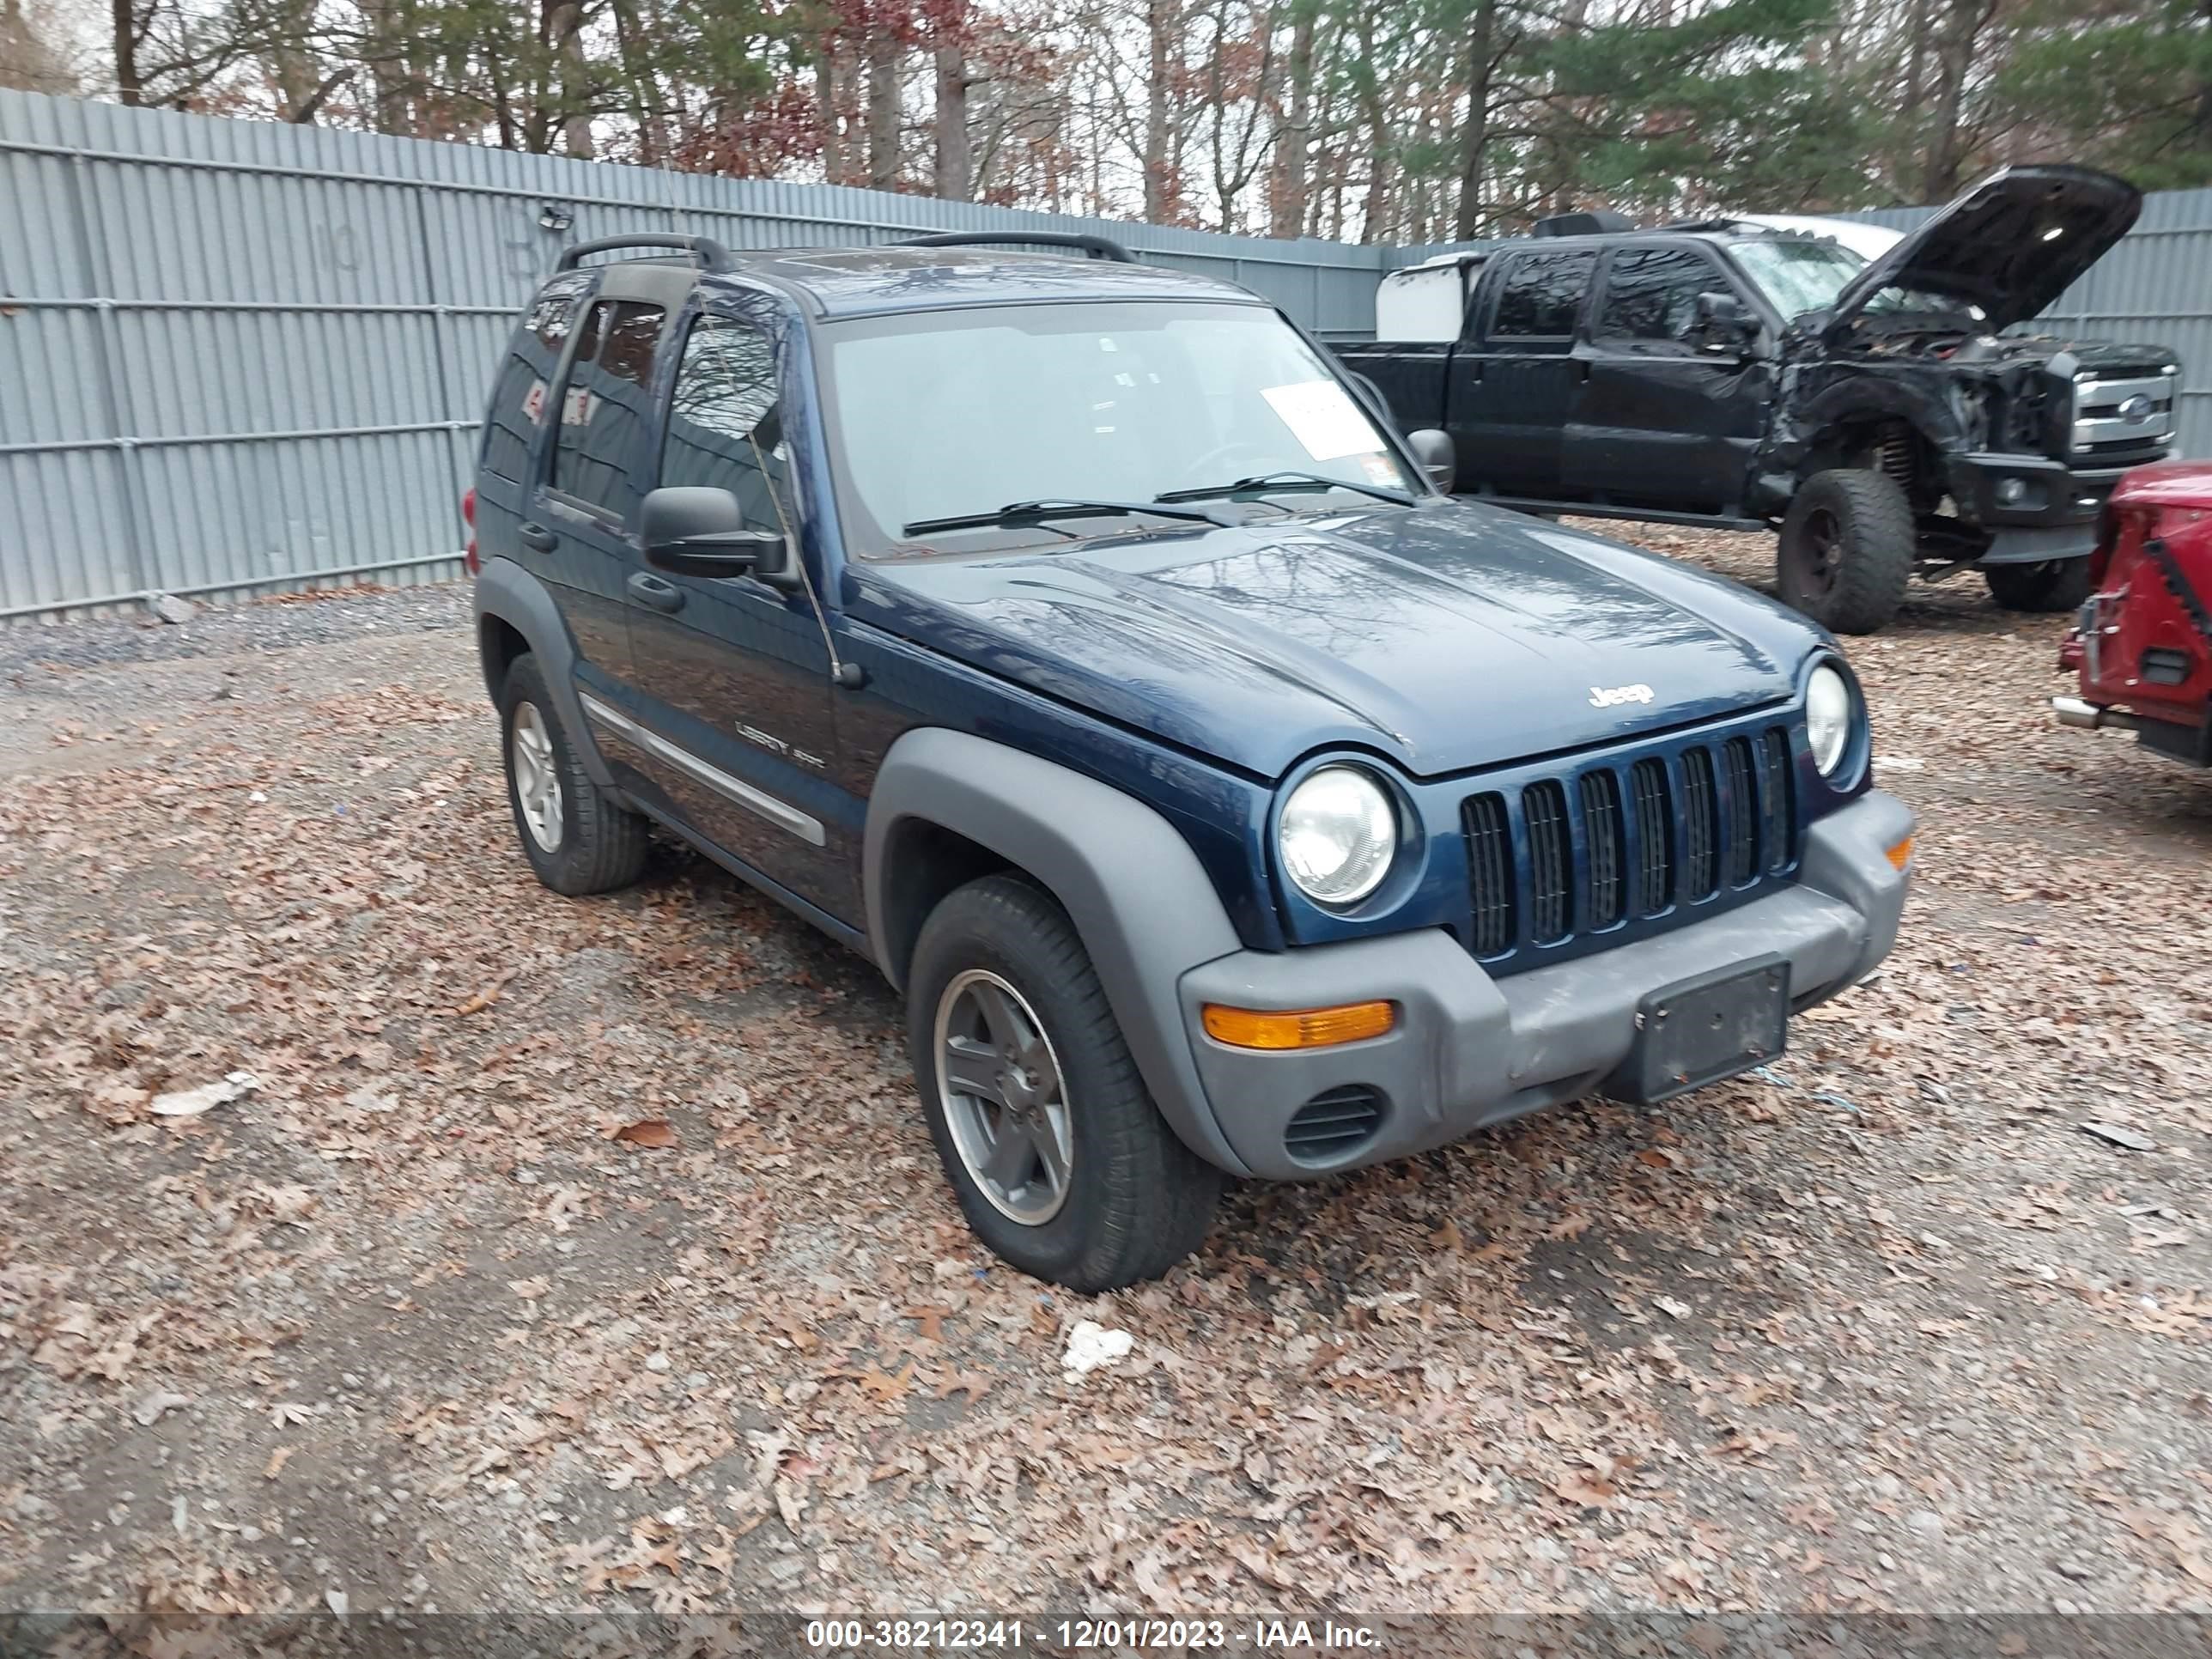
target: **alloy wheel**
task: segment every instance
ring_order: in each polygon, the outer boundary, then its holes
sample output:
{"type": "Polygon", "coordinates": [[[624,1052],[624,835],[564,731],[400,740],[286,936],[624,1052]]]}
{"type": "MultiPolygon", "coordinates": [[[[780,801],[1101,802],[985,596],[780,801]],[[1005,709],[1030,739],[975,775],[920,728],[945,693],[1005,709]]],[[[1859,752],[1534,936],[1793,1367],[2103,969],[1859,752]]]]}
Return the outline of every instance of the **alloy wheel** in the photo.
{"type": "Polygon", "coordinates": [[[517,703],[510,728],[510,756],[516,797],[526,829],[540,848],[548,854],[558,852],[563,836],[563,804],[556,755],[549,730],[538,708],[531,702],[517,703]]]}
{"type": "Polygon", "coordinates": [[[969,969],[954,976],[939,1000],[934,1030],[940,1103],[959,1160],[988,1203],[1022,1225],[1041,1226],[1060,1212],[1069,1195],[1073,1135],[1063,1077],[1049,1038],[1028,1000],[1009,981],[985,969],[969,969]]]}

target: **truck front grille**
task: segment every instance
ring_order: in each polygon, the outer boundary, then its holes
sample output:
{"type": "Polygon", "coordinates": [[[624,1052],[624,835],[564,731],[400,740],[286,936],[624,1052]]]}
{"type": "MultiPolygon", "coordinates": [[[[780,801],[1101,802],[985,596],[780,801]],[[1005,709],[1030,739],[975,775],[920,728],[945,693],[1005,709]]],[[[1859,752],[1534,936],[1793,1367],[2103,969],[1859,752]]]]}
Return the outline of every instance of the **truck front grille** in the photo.
{"type": "Polygon", "coordinates": [[[2177,375],[2154,369],[2106,371],[2094,378],[2075,380],[2070,451],[2076,459],[2114,458],[2166,448],[2174,433],[2177,375]]]}
{"type": "Polygon", "coordinates": [[[1469,920],[1464,938],[1474,956],[1513,967],[1545,949],[1625,925],[1692,917],[1692,907],[1724,895],[1746,893],[1792,869],[1797,854],[1793,755],[1786,727],[1775,727],[1674,746],[1665,753],[1603,761],[1467,797],[1461,810],[1468,871],[1469,920]]]}

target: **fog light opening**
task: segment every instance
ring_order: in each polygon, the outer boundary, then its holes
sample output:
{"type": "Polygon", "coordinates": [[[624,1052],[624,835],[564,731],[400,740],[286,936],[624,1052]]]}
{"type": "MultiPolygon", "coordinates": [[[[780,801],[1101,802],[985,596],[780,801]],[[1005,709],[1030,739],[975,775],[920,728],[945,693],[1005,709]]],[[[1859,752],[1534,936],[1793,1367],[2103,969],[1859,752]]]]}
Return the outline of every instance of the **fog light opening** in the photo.
{"type": "Polygon", "coordinates": [[[1262,1050],[1292,1050],[1328,1047],[1382,1036],[1395,1028],[1396,1008],[1389,1000],[1376,1000],[1315,1009],[1284,1012],[1258,1011],[1208,1003],[1202,1009],[1202,1027],[1213,1040],[1232,1046],[1262,1050]]]}

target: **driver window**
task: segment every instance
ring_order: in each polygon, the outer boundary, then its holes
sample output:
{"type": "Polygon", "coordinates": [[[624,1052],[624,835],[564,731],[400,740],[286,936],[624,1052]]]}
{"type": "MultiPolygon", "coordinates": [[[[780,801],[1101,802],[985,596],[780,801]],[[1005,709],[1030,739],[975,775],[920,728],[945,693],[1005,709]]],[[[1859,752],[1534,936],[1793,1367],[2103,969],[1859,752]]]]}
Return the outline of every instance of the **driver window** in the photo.
{"type": "Polygon", "coordinates": [[[687,336],[678,370],[661,459],[660,483],[726,488],[736,496],[748,526],[771,530],[781,527],[775,501],[782,497],[787,458],[781,429],[775,349],[773,335],[752,324],[711,313],[701,316],[687,336]]]}
{"type": "Polygon", "coordinates": [[[1697,300],[1701,293],[1729,290],[1717,269],[1702,253],[1688,247],[1642,247],[1615,250],[1612,257],[1594,337],[1613,343],[1693,351],[1703,343],[1697,300]]]}

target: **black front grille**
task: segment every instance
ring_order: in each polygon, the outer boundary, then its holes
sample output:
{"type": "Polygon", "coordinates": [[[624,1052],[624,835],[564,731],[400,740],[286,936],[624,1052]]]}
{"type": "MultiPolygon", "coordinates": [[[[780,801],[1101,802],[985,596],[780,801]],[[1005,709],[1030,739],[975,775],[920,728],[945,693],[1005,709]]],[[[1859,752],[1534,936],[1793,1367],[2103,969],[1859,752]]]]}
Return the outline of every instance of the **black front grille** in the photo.
{"type": "Polygon", "coordinates": [[[1586,833],[1589,878],[1589,927],[1595,928],[1613,926],[1624,915],[1622,870],[1624,832],[1621,818],[1620,788],[1615,774],[1608,769],[1583,773],[1580,781],[1581,801],[1586,833]]]}
{"type": "Polygon", "coordinates": [[[1794,821],[1792,783],[1793,770],[1786,733],[1778,728],[1766,732],[1762,745],[1764,772],[1760,785],[1760,800],[1763,810],[1762,843],[1766,856],[1765,867],[1771,873],[1785,868],[1793,854],[1790,829],[1794,821]]]}
{"type": "Polygon", "coordinates": [[[1514,916],[1515,872],[1510,828],[1503,795],[1492,793],[1467,799],[1462,813],[1470,864],[1470,894],[1472,904],[1471,947],[1477,956],[1493,957],[1510,948],[1515,939],[1514,916]]]}
{"type": "Polygon", "coordinates": [[[1469,866],[1469,949],[1483,959],[1509,959],[1525,945],[1555,945],[1577,936],[1657,916],[1727,890],[1743,891],[1792,867],[1796,858],[1795,758],[1786,729],[1777,726],[1624,762],[1601,763],[1469,797],[1461,809],[1469,866]]]}
{"type": "Polygon", "coordinates": [[[1646,916],[1664,908],[1671,901],[1674,864],[1670,853],[1671,825],[1667,767],[1661,760],[1647,759],[1636,763],[1631,772],[1635,806],[1635,830],[1638,848],[1637,884],[1633,902],[1635,914],[1646,916]]]}
{"type": "Polygon", "coordinates": [[[1721,795],[1728,824],[1727,851],[1728,879],[1732,885],[1741,885],[1748,881],[1759,868],[1758,823],[1750,739],[1740,737],[1729,739],[1722,747],[1724,786],[1721,795]]]}
{"type": "Polygon", "coordinates": [[[1547,780],[1528,786],[1522,796],[1530,857],[1530,921],[1532,937],[1539,943],[1565,938],[1572,929],[1572,859],[1565,793],[1559,782],[1547,780]]]}
{"type": "Polygon", "coordinates": [[[1349,1155],[1371,1138],[1384,1115],[1382,1097],[1376,1089],[1365,1085],[1348,1085],[1328,1090],[1311,1099],[1294,1114],[1285,1131],[1285,1152],[1294,1162],[1316,1166],[1331,1164],[1349,1155]]]}
{"type": "Polygon", "coordinates": [[[2189,678],[2190,659],[2185,651],[2166,647],[2148,647],[2142,652],[2140,659],[2141,678],[2152,684],[2165,685],[2179,685],[2189,678]]]}
{"type": "Polygon", "coordinates": [[[1717,890],[1718,817],[1711,755],[1701,747],[1686,751],[1683,757],[1685,848],[1680,889],[1684,898],[1693,901],[1709,897],[1717,890]]]}

